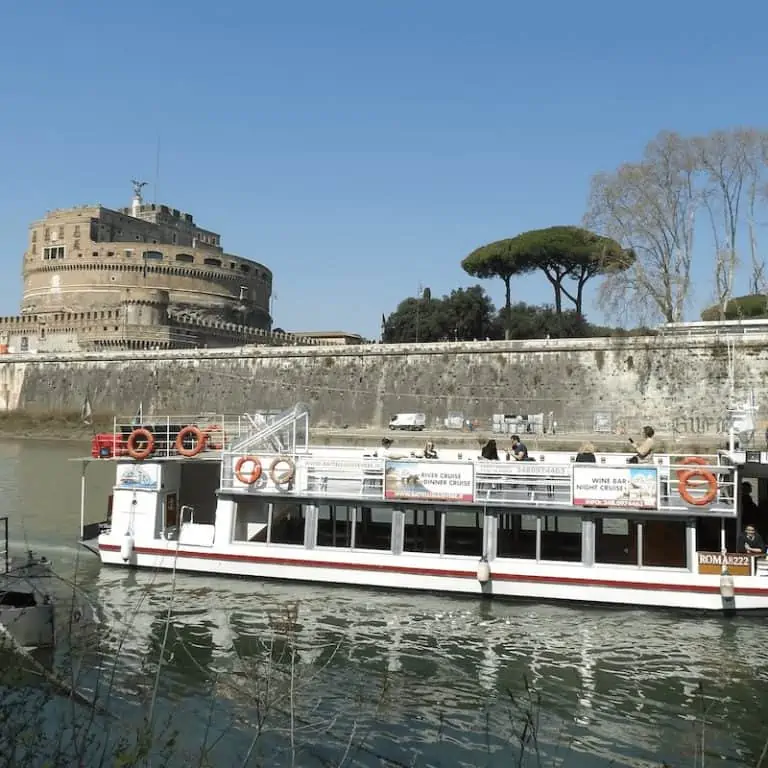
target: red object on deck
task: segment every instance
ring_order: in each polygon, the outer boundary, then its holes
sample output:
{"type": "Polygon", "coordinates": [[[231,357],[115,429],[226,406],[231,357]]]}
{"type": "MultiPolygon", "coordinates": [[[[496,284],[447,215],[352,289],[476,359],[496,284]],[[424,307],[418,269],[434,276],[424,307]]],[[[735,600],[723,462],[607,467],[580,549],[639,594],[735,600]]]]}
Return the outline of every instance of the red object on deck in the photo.
{"type": "Polygon", "coordinates": [[[111,458],[114,456],[120,456],[127,455],[126,441],[120,434],[104,433],[100,433],[93,436],[91,447],[91,456],[95,458],[111,458]]]}

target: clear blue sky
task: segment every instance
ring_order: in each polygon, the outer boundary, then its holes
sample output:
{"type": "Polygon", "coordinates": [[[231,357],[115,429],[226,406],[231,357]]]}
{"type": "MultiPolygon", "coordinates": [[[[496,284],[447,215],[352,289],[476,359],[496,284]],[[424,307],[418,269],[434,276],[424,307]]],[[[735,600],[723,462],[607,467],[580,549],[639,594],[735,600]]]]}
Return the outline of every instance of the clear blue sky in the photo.
{"type": "MultiPolygon", "coordinates": [[[[764,126],[768,121],[766,98],[768,4],[756,2],[555,2],[517,3],[510,0],[316,0],[272,2],[113,2],[44,0],[3,4],[0,88],[3,140],[0,146],[0,243],[6,279],[0,282],[0,314],[16,314],[21,292],[20,268],[29,222],[53,208],[95,202],[114,207],[130,204],[130,178],[154,179],[156,141],[162,142],[158,200],[193,213],[201,225],[221,232],[225,249],[267,263],[275,273],[275,324],[290,330],[343,329],[377,337],[381,317],[422,284],[437,295],[474,282],[460,270],[460,259],[479,244],[528,229],[582,220],[591,174],[639,157],[645,143],[663,128],[692,133],[739,125],[764,126]]],[[[551,289],[542,277],[514,283],[515,300],[551,301],[551,289]]],[[[504,299],[500,280],[486,283],[497,304],[504,299]]]]}

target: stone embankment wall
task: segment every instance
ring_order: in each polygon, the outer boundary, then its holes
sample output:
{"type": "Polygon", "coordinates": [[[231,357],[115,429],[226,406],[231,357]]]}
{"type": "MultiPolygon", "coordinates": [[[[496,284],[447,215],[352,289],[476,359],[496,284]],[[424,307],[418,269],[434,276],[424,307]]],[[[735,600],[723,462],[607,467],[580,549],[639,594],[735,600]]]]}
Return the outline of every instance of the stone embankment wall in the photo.
{"type": "Polygon", "coordinates": [[[455,411],[477,420],[486,428],[492,413],[553,413],[561,429],[592,431],[594,414],[609,415],[613,429],[625,426],[635,433],[643,423],[653,423],[659,431],[683,434],[717,434],[721,429],[728,392],[728,338],[734,342],[737,395],[744,397],[753,389],[759,403],[768,403],[768,333],[722,335],[698,333],[605,339],[277,348],[259,346],[184,351],[9,355],[0,361],[0,410],[36,412],[70,412],[80,410],[87,392],[95,412],[132,414],[141,400],[146,413],[240,412],[289,407],[299,400],[312,406],[312,424],[330,426],[384,426],[395,412],[424,411],[430,426],[455,411]]]}

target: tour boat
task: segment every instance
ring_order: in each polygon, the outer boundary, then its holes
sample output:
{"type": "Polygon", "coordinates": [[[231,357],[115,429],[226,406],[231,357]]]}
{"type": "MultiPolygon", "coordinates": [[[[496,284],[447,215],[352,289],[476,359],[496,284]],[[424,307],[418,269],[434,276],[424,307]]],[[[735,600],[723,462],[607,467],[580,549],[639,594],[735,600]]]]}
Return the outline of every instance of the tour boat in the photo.
{"type": "Polygon", "coordinates": [[[724,450],[712,456],[655,455],[651,464],[628,464],[630,454],[597,453],[595,463],[577,462],[575,453],[529,450],[531,461],[486,460],[476,451],[437,448],[438,458],[423,459],[415,438],[403,439],[384,452],[374,437],[369,448],[313,446],[309,444],[309,411],[299,404],[283,414],[203,417],[144,417],[140,423],[116,420],[112,434],[95,437],[92,456],[82,458],[81,541],[108,565],[483,596],[722,611],[768,609],[768,565],[764,559],[736,551],[741,525],[741,483],[751,476],[761,499],[768,494],[768,454],[724,450]],[[87,467],[95,462],[114,462],[116,475],[105,521],[85,525],[87,467]]]}

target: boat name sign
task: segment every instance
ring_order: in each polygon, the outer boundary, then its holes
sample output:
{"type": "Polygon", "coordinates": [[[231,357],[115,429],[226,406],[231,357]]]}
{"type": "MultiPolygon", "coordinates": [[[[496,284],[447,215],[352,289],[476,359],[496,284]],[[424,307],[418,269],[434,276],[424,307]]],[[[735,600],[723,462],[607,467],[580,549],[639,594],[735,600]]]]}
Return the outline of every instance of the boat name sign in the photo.
{"type": "Polygon", "coordinates": [[[658,480],[656,468],[642,465],[629,465],[625,467],[602,467],[598,465],[573,465],[573,504],[577,506],[634,508],[635,509],[658,509],[658,480]]]}

